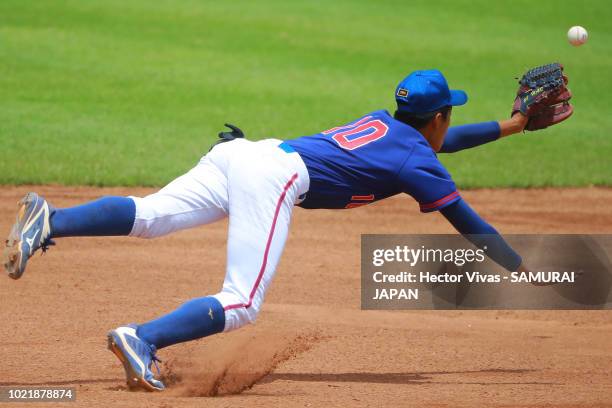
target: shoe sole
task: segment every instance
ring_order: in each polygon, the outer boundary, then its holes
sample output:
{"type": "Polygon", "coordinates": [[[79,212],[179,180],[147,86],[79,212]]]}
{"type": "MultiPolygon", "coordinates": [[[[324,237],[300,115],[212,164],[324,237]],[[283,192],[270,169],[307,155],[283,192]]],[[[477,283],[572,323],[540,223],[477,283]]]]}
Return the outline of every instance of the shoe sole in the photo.
{"type": "Polygon", "coordinates": [[[126,384],[130,390],[143,389],[147,391],[156,392],[162,391],[164,390],[155,387],[149,383],[139,374],[135,372],[122,348],[117,345],[117,341],[122,341],[121,338],[115,339],[112,333],[109,333],[107,337],[108,341],[108,349],[115,354],[122,364],[124,368],[126,377],[126,384]]]}
{"type": "Polygon", "coordinates": [[[3,252],[3,263],[9,277],[16,280],[22,276],[25,270],[25,265],[20,269],[23,257],[21,236],[23,227],[29,223],[34,212],[32,210],[26,220],[27,207],[32,203],[36,203],[40,197],[34,193],[29,193],[18,202],[19,208],[17,218],[6,241],[6,247],[3,252]]]}

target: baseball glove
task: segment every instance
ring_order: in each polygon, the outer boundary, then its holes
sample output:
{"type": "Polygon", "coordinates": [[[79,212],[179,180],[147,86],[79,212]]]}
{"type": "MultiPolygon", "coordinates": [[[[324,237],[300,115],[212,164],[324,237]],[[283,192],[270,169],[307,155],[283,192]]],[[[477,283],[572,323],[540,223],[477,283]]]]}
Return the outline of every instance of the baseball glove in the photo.
{"type": "Polygon", "coordinates": [[[531,69],[525,73],[519,81],[519,86],[512,110],[511,116],[519,112],[529,118],[525,130],[533,131],[545,128],[561,122],[573,114],[573,108],[569,101],[572,95],[567,87],[568,77],[564,74],[562,65],[558,63],[553,63],[531,69]]]}

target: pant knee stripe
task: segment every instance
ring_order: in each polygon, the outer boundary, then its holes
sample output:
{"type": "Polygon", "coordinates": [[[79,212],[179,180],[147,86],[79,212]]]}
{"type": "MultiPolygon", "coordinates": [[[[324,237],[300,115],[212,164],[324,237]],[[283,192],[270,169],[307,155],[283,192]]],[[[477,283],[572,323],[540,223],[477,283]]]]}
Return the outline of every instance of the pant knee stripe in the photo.
{"type": "Polygon", "coordinates": [[[268,255],[275,229],[278,216],[283,202],[289,189],[298,178],[298,174],[296,172],[286,184],[281,195],[278,200],[272,224],[268,237],[265,250],[262,264],[257,278],[250,294],[248,303],[244,304],[235,304],[224,306],[225,311],[238,308],[248,308],[251,306],[254,296],[264,274],[267,264],[268,255]]]}

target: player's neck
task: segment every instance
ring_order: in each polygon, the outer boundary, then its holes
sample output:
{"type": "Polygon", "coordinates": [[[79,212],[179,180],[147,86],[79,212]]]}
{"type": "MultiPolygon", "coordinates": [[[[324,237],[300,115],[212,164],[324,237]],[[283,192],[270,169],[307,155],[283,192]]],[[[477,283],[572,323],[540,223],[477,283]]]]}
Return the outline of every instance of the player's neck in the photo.
{"type": "Polygon", "coordinates": [[[429,144],[434,151],[439,151],[442,145],[444,138],[443,134],[442,136],[434,129],[431,126],[427,125],[417,130],[417,131],[422,134],[429,144]]]}

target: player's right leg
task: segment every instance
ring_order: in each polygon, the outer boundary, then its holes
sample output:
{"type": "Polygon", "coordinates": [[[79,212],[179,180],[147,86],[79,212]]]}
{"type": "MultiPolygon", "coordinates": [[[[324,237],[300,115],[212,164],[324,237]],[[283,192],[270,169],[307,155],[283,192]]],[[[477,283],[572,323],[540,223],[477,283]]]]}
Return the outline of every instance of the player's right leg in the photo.
{"type": "Polygon", "coordinates": [[[201,159],[197,166],[184,175],[176,179],[158,192],[142,198],[136,197],[105,197],[79,206],[61,209],[53,207],[43,198],[34,193],[29,193],[20,201],[17,219],[6,242],[6,247],[3,254],[3,263],[10,277],[17,279],[24,273],[28,259],[41,247],[44,251],[54,238],[82,236],[132,236],[144,238],[158,237],[172,232],[214,222],[227,216],[227,178],[217,165],[224,160],[215,157],[215,150],[201,159]]]}
{"type": "Polygon", "coordinates": [[[35,193],[28,193],[19,203],[19,208],[16,221],[12,228],[6,241],[6,246],[3,253],[3,262],[9,276],[14,279],[20,278],[24,271],[27,262],[30,256],[40,248],[45,252],[49,245],[53,244],[50,238],[50,225],[49,221],[50,215],[53,210],[46,201],[35,193]]]}

